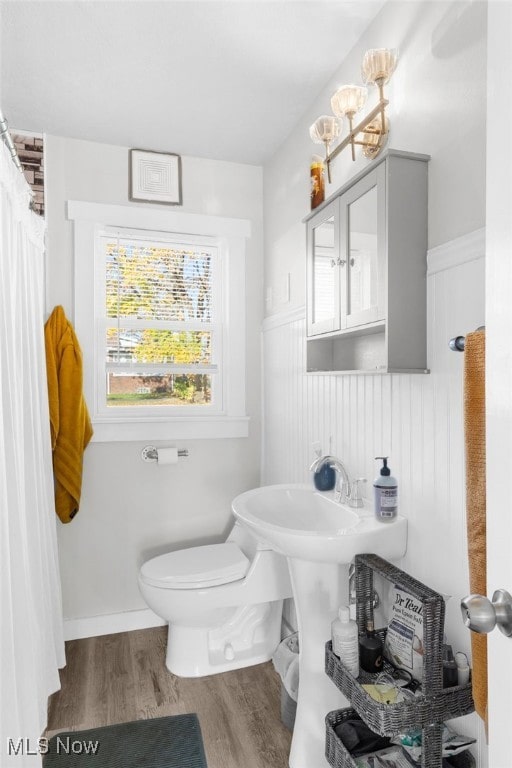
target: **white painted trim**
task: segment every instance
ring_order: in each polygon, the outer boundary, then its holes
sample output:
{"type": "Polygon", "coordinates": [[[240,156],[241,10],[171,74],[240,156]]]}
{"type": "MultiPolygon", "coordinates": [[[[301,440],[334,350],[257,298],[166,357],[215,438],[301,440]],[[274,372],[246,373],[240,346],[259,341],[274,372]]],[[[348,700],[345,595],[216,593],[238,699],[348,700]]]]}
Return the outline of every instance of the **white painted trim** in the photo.
{"type": "Polygon", "coordinates": [[[106,422],[94,421],[94,433],[91,442],[111,442],[149,440],[210,439],[237,438],[247,437],[249,429],[249,417],[234,417],[220,416],[208,418],[202,418],[195,416],[188,417],[173,417],[166,420],[153,420],[106,422]]]}
{"type": "Polygon", "coordinates": [[[71,220],[89,221],[98,224],[124,227],[177,232],[186,234],[231,237],[251,237],[251,224],[249,220],[204,215],[144,208],[134,205],[116,205],[68,200],[67,205],[67,217],[71,220]]]}
{"type": "Polygon", "coordinates": [[[306,316],[306,308],[303,304],[303,306],[277,313],[266,318],[264,320],[262,324],[262,332],[264,333],[275,328],[286,325],[298,320],[304,320],[306,316]]]}
{"type": "Polygon", "coordinates": [[[166,622],[155,614],[149,609],[142,609],[125,612],[64,620],[64,637],[66,641],[136,630],[166,625],[166,622]]]}
{"type": "Polygon", "coordinates": [[[74,317],[75,327],[82,347],[84,375],[84,391],[91,415],[95,442],[107,442],[144,440],[239,438],[248,436],[248,418],[246,414],[245,367],[245,336],[246,314],[245,287],[245,242],[251,231],[250,221],[195,214],[165,212],[132,206],[106,205],[86,202],[68,201],[68,217],[74,221],[75,309],[74,317]],[[218,342],[221,353],[221,370],[219,374],[222,390],[217,407],[207,412],[155,415],[145,412],[137,416],[132,412],[106,414],[99,401],[100,388],[96,383],[103,372],[95,357],[98,310],[92,311],[99,299],[98,287],[95,283],[95,266],[93,256],[98,235],[105,226],[185,234],[214,238],[219,255],[222,272],[222,340],[218,342]]]}
{"type": "Polygon", "coordinates": [[[265,404],[266,380],[265,342],[265,338],[263,328],[260,337],[260,346],[259,350],[260,356],[260,388],[261,393],[260,404],[260,455],[259,478],[259,483],[261,486],[263,479],[263,468],[265,465],[265,437],[267,433],[267,425],[265,404]]]}
{"type": "MultiPolygon", "coordinates": [[[[486,401],[487,587],[489,596],[497,589],[512,590],[512,564],[510,556],[512,545],[512,521],[507,504],[503,504],[504,493],[508,495],[512,466],[512,309],[510,298],[512,291],[512,262],[510,256],[512,248],[512,149],[508,141],[502,142],[502,129],[512,121],[512,94],[510,90],[510,79],[512,75],[512,51],[510,45],[510,30],[512,26],[512,5],[508,2],[489,2],[487,12],[487,99],[486,144],[486,186],[487,261],[485,278],[486,288],[486,372],[485,393],[486,401]]],[[[512,708],[512,668],[510,664],[510,638],[495,631],[488,634],[488,762],[477,763],[482,767],[499,768],[510,765],[510,712],[512,708]]]]}
{"type": "Polygon", "coordinates": [[[475,260],[485,257],[486,247],[486,235],[485,228],[481,228],[433,248],[427,252],[427,275],[429,276],[444,270],[456,267],[475,260]]]}

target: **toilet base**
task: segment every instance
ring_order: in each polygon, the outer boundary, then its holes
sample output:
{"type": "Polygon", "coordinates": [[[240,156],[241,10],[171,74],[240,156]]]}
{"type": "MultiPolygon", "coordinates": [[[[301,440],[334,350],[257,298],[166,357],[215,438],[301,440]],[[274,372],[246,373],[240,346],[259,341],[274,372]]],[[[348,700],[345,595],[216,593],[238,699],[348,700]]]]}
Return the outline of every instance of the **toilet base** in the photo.
{"type": "Polygon", "coordinates": [[[200,677],[233,670],[265,662],[271,658],[280,641],[282,606],[282,600],[273,602],[244,606],[234,609],[232,615],[222,625],[213,628],[205,627],[190,627],[173,624],[169,624],[166,660],[166,666],[170,672],[180,677],[200,677]]]}

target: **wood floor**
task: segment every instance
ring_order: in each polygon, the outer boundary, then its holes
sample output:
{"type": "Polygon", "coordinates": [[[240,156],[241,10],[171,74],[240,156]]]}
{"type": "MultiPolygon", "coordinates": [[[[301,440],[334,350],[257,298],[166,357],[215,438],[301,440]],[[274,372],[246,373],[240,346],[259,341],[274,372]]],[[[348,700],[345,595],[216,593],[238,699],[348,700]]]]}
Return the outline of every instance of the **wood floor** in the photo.
{"type": "Polygon", "coordinates": [[[66,642],[67,665],[61,672],[61,690],[51,697],[49,707],[48,736],[63,730],[77,730],[141,719],[193,712],[198,713],[209,768],[287,768],[291,734],[280,721],[280,681],[270,662],[236,671],[194,679],[177,678],[165,668],[167,629],[155,628],[66,642]]]}

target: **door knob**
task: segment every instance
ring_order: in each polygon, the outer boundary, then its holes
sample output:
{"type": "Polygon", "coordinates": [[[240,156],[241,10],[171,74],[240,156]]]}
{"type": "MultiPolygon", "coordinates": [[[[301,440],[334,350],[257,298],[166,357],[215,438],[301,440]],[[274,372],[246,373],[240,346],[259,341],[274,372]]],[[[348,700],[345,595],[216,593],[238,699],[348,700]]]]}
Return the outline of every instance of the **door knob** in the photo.
{"type": "Polygon", "coordinates": [[[485,634],[491,632],[497,624],[501,632],[507,636],[512,636],[512,596],[505,590],[496,590],[493,595],[492,602],[485,596],[474,594],[468,596],[461,600],[461,612],[465,626],[477,633],[485,634]]]}

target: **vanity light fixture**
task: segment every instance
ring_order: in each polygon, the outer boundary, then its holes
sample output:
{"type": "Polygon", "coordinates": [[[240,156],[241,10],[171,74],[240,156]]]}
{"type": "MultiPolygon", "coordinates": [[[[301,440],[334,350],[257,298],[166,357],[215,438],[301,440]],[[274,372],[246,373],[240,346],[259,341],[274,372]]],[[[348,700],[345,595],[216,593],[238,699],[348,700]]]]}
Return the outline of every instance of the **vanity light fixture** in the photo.
{"type": "Polygon", "coordinates": [[[368,93],[366,87],[355,85],[344,85],[331,97],[331,107],[335,116],[320,116],[310,128],[310,136],[314,142],[325,146],[325,157],[328,173],[328,181],[331,182],[330,163],[346,146],[351,145],[352,160],[355,160],[355,146],[360,144],[364,156],[370,159],[376,158],[385,145],[389,130],[389,123],[385,111],[388,101],[384,96],[383,86],[388,82],[396,67],[398,56],[396,49],[371,49],[364,54],[362,65],[362,77],[364,84],[377,85],[379,94],[378,104],[361,120],[354,126],[354,117],[365,105],[368,93]],[[331,151],[328,150],[341,131],[342,120],[345,116],[348,120],[349,132],[345,139],[331,151]]]}

